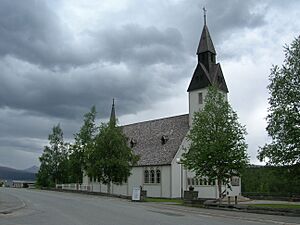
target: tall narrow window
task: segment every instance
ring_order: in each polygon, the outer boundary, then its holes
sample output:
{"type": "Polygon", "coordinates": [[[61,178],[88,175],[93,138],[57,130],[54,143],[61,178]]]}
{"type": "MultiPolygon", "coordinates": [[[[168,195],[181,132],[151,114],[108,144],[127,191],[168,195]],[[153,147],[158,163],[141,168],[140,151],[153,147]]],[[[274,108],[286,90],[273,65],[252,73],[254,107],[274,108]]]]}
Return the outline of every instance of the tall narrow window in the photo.
{"type": "Polygon", "coordinates": [[[155,183],[155,172],[156,171],[152,170],[150,172],[150,183],[155,183]]]}
{"type": "Polygon", "coordinates": [[[187,181],[188,185],[191,185],[191,178],[187,178],[187,181]]]}
{"type": "Polygon", "coordinates": [[[159,169],[157,169],[156,172],[156,183],[160,183],[161,181],[161,173],[159,169]]]}
{"type": "Polygon", "coordinates": [[[203,94],[202,93],[198,93],[198,102],[199,104],[203,104],[203,94]]]}
{"type": "Polygon", "coordinates": [[[149,172],[150,171],[146,170],[144,172],[144,183],[149,183],[149,172]]]}

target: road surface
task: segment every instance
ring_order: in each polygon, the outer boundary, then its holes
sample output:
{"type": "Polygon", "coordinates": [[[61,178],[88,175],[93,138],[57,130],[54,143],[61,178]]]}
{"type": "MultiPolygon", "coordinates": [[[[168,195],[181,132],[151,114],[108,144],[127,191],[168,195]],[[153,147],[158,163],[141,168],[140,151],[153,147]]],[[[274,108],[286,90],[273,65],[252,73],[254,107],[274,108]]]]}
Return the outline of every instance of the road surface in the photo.
{"type": "Polygon", "coordinates": [[[0,205],[1,203],[1,196],[8,195],[12,195],[25,203],[25,207],[7,214],[0,214],[0,224],[3,225],[193,225],[197,224],[214,225],[228,224],[245,225],[281,224],[290,225],[300,224],[300,217],[290,217],[244,213],[229,211],[213,210],[163,204],[159,203],[146,203],[132,202],[127,200],[115,198],[85,195],[81,194],[65,193],[47,191],[23,189],[14,189],[0,188],[0,205]]]}

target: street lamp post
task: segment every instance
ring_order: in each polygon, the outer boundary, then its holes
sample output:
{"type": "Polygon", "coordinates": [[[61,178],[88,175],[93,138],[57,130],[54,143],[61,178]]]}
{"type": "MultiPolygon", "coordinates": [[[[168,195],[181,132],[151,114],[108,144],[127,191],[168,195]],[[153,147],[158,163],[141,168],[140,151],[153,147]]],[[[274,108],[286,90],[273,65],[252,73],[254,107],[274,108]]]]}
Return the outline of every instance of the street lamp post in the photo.
{"type": "Polygon", "coordinates": [[[178,163],[180,166],[180,184],[181,194],[181,198],[183,198],[183,174],[182,167],[182,163],[180,158],[176,158],[177,165],[178,163]]]}

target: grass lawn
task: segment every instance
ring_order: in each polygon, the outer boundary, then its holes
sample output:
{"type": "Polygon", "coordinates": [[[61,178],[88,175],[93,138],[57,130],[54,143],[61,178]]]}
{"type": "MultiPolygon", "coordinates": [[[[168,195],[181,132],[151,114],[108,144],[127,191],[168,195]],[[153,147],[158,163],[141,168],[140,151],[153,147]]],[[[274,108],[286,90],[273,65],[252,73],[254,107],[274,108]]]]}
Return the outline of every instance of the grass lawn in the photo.
{"type": "Polygon", "coordinates": [[[148,202],[164,202],[169,203],[167,202],[172,203],[183,204],[183,200],[181,199],[177,199],[161,198],[146,198],[145,201],[148,202]]]}
{"type": "Polygon", "coordinates": [[[254,207],[260,207],[275,208],[290,209],[300,209],[300,205],[290,204],[254,204],[252,205],[253,204],[247,206],[254,207]]]}

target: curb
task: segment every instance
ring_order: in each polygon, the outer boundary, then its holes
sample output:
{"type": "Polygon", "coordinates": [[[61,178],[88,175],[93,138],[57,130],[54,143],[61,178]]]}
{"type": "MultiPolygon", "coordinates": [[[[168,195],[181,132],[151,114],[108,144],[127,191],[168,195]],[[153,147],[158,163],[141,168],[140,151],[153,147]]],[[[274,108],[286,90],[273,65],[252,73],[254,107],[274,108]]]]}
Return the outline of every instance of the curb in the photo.
{"type": "Polygon", "coordinates": [[[300,210],[294,209],[269,208],[265,207],[253,207],[249,206],[233,205],[223,205],[205,204],[204,207],[205,208],[211,209],[228,211],[243,212],[260,214],[277,215],[283,216],[287,216],[300,217],[300,210]]]}

